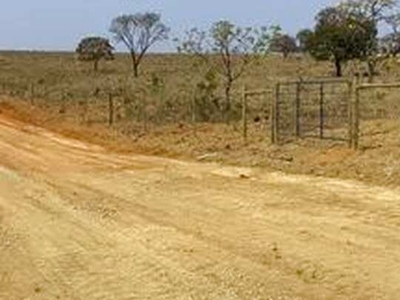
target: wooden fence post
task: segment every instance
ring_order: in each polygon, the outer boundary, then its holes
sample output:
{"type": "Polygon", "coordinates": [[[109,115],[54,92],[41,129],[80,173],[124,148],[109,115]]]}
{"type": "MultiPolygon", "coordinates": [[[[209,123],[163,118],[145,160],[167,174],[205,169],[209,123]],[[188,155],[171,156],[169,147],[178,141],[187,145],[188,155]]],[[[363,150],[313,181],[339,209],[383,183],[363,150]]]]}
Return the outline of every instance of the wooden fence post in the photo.
{"type": "Polygon", "coordinates": [[[147,96],[145,91],[142,91],[143,98],[142,103],[143,101],[143,115],[144,131],[147,132],[148,130],[148,119],[147,96]]]}
{"type": "Polygon", "coordinates": [[[196,115],[197,110],[196,107],[197,109],[196,100],[196,90],[194,90],[193,94],[191,96],[191,119],[192,123],[196,123],[197,120],[196,115]]]}
{"type": "Polygon", "coordinates": [[[352,80],[348,82],[348,108],[347,106],[348,112],[348,142],[349,148],[352,148],[353,140],[353,109],[352,105],[353,101],[353,97],[355,94],[354,88],[356,84],[355,78],[352,78],[352,80]]]}
{"type": "Polygon", "coordinates": [[[263,104],[265,108],[263,112],[263,116],[265,127],[266,132],[270,131],[269,130],[269,126],[268,122],[271,122],[271,118],[270,114],[272,114],[267,109],[269,103],[268,100],[268,92],[267,89],[263,95],[263,100],[264,104],[263,104]]]}
{"type": "Polygon", "coordinates": [[[272,144],[276,144],[278,142],[279,128],[279,112],[280,92],[280,83],[277,83],[275,87],[275,96],[273,102],[272,100],[271,113],[271,122],[272,120],[271,127],[271,140],[272,144]]]}
{"type": "Polygon", "coordinates": [[[352,81],[351,88],[351,92],[350,113],[349,128],[350,142],[350,146],[351,148],[356,150],[358,148],[359,140],[359,86],[360,80],[359,76],[354,76],[352,81]]]}
{"type": "Polygon", "coordinates": [[[30,99],[31,105],[34,105],[35,103],[34,98],[35,100],[35,86],[33,82],[30,85],[30,99]]]}
{"type": "Polygon", "coordinates": [[[294,123],[295,129],[294,127],[296,137],[300,137],[301,133],[300,124],[300,115],[301,97],[301,82],[297,82],[296,85],[296,95],[295,100],[294,123]]]}
{"type": "Polygon", "coordinates": [[[61,102],[60,109],[60,113],[65,113],[67,109],[66,100],[66,94],[64,89],[62,89],[61,94],[61,102]]]}
{"type": "Polygon", "coordinates": [[[113,94],[111,93],[108,94],[109,110],[109,126],[112,126],[114,123],[114,103],[113,94]]]}
{"type": "Polygon", "coordinates": [[[357,150],[359,146],[359,135],[360,127],[359,129],[360,124],[360,120],[359,122],[360,116],[360,112],[359,108],[360,100],[360,90],[357,85],[356,91],[355,89],[355,94],[354,113],[354,142],[353,146],[355,150],[357,150]]]}
{"type": "Polygon", "coordinates": [[[248,130],[247,125],[248,127],[247,120],[247,92],[246,87],[244,84],[242,91],[242,114],[243,132],[243,136],[245,143],[247,140],[247,132],[248,130]]]}
{"type": "Polygon", "coordinates": [[[320,113],[319,111],[320,119],[320,139],[323,139],[324,137],[324,100],[324,84],[325,83],[321,82],[320,87],[320,113]]]}

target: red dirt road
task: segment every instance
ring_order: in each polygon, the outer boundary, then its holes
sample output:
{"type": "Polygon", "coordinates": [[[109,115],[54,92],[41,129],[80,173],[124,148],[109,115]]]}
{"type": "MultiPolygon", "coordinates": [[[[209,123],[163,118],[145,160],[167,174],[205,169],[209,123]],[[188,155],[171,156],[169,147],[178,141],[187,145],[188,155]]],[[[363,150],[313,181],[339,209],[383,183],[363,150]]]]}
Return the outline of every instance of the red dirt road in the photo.
{"type": "Polygon", "coordinates": [[[199,164],[146,156],[112,154],[99,147],[71,140],[39,128],[17,122],[0,115],[0,300],[39,299],[93,300],[98,299],[321,299],[400,299],[400,191],[348,181],[270,173],[254,169],[241,169],[211,164],[199,164]]]}

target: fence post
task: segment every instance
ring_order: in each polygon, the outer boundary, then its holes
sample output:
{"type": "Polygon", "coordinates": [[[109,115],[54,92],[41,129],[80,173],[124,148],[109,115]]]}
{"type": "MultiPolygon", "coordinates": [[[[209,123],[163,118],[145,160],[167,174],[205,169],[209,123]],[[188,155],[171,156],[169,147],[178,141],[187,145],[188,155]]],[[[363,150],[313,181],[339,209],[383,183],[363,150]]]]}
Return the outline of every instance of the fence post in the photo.
{"type": "Polygon", "coordinates": [[[323,139],[324,137],[324,84],[325,83],[321,82],[320,87],[320,139],[323,139]]]}
{"type": "Polygon", "coordinates": [[[144,131],[147,132],[148,130],[148,121],[147,100],[147,96],[145,91],[141,91],[143,92],[143,101],[142,99],[143,107],[143,115],[144,131]]]}
{"type": "Polygon", "coordinates": [[[244,84],[242,91],[242,113],[243,131],[243,136],[245,143],[247,140],[247,129],[248,131],[247,125],[248,127],[247,120],[247,92],[246,87],[244,84]]]}
{"type": "Polygon", "coordinates": [[[359,86],[360,80],[359,76],[354,76],[352,82],[351,87],[351,91],[350,114],[349,130],[350,140],[350,147],[355,150],[358,149],[359,139],[359,86]]]}
{"type": "Polygon", "coordinates": [[[279,130],[279,112],[280,92],[280,83],[277,83],[275,87],[275,96],[273,102],[272,100],[271,115],[271,122],[272,120],[271,127],[271,140],[272,144],[276,144],[278,140],[279,130]]]}
{"type": "Polygon", "coordinates": [[[265,107],[265,108],[264,112],[263,117],[265,120],[265,129],[267,133],[269,130],[269,126],[270,126],[269,122],[272,122],[271,115],[271,107],[268,112],[267,108],[269,103],[268,95],[268,91],[266,90],[265,94],[264,92],[264,97],[263,99],[265,107]]]}
{"type": "Polygon", "coordinates": [[[35,101],[34,102],[35,96],[35,86],[33,82],[30,85],[30,99],[31,105],[32,105],[36,104],[34,103],[35,101]]]}
{"type": "Polygon", "coordinates": [[[61,112],[59,113],[65,113],[67,109],[66,100],[66,94],[64,89],[62,89],[61,94],[61,103],[60,107],[61,106],[59,111],[61,112]]]}
{"type": "Polygon", "coordinates": [[[360,97],[360,90],[357,85],[356,91],[355,89],[355,94],[354,113],[354,149],[357,150],[359,146],[359,131],[360,121],[359,123],[360,115],[359,107],[360,97]]]}
{"type": "Polygon", "coordinates": [[[197,108],[196,103],[196,91],[195,89],[191,96],[191,119],[192,123],[196,123],[197,119],[196,121],[196,113],[197,109],[195,108],[197,108]]]}
{"type": "Polygon", "coordinates": [[[352,100],[355,93],[354,92],[354,87],[356,84],[355,78],[352,78],[352,80],[348,82],[348,108],[347,106],[348,112],[348,142],[349,148],[352,148],[353,140],[353,108],[352,106],[353,100],[352,100]]]}
{"type": "Polygon", "coordinates": [[[109,126],[112,126],[114,123],[114,101],[112,93],[108,93],[109,109],[109,126]]]}
{"type": "Polygon", "coordinates": [[[300,137],[301,134],[300,129],[300,114],[301,96],[301,82],[297,82],[296,85],[296,89],[295,106],[294,117],[295,135],[296,137],[300,137]]]}

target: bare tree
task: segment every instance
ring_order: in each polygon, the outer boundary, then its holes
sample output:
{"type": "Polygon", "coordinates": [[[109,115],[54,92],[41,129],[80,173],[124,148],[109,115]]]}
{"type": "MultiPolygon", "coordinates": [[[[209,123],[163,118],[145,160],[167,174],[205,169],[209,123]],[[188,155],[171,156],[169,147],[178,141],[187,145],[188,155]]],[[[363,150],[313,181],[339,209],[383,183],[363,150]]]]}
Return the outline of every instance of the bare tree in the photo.
{"type": "Polygon", "coordinates": [[[168,38],[169,28],[161,22],[161,15],[154,13],[139,13],[131,15],[122,15],[117,17],[113,20],[109,31],[113,34],[116,41],[121,42],[128,48],[132,61],[134,76],[138,78],[139,72],[139,66],[148,50],[155,44],[168,38]]]}
{"type": "Polygon", "coordinates": [[[191,54],[199,57],[220,75],[224,78],[225,98],[225,106],[224,111],[228,113],[231,109],[231,96],[233,84],[244,74],[248,66],[255,57],[255,53],[260,51],[265,48],[265,40],[270,36],[266,34],[268,28],[263,28],[258,31],[251,28],[242,28],[235,25],[228,21],[220,21],[213,24],[210,29],[206,31],[202,31],[196,28],[192,29],[186,33],[186,38],[179,44],[178,51],[181,52],[191,54]]]}
{"type": "Polygon", "coordinates": [[[369,19],[377,23],[384,20],[389,15],[391,15],[393,9],[397,4],[398,0],[344,0],[340,2],[339,6],[344,9],[355,13],[360,14],[369,19]]]}
{"type": "Polygon", "coordinates": [[[100,37],[87,37],[82,39],[77,48],[76,52],[78,55],[78,59],[84,61],[92,61],[93,63],[94,71],[98,72],[98,64],[101,59],[110,60],[114,59],[113,52],[114,48],[110,43],[108,39],[100,37]]]}
{"type": "Polygon", "coordinates": [[[388,34],[387,34],[381,38],[380,39],[380,45],[379,50],[380,48],[381,56],[385,59],[387,59],[391,57],[396,57],[400,52],[400,34],[398,33],[393,32],[388,34]]]}
{"type": "Polygon", "coordinates": [[[393,13],[392,14],[385,17],[385,22],[388,24],[392,31],[392,33],[396,34],[396,35],[400,33],[400,12],[397,11],[393,13]]]}
{"type": "Polygon", "coordinates": [[[391,15],[386,17],[385,21],[390,28],[391,28],[391,32],[387,34],[383,37],[381,39],[381,48],[382,52],[388,56],[397,56],[400,52],[400,12],[395,12],[391,15]]]}

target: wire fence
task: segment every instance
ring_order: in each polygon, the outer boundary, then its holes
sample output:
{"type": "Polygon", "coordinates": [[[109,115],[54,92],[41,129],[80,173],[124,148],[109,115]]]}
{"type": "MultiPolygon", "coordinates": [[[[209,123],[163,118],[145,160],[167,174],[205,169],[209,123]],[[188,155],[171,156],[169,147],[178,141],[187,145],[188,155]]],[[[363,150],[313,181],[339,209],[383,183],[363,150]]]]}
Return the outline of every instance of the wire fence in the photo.
{"type": "Polygon", "coordinates": [[[97,123],[112,126],[121,123],[139,124],[143,129],[148,130],[155,126],[179,123],[215,123],[226,122],[242,130],[243,138],[246,142],[249,136],[256,139],[271,139],[272,143],[279,144],[289,143],[299,139],[309,138],[333,141],[349,145],[355,149],[362,149],[389,146],[400,146],[400,83],[390,83],[370,84],[364,83],[360,77],[355,77],[351,80],[324,78],[278,82],[274,87],[270,84],[263,89],[251,90],[244,87],[240,90],[234,91],[231,104],[232,109],[228,115],[223,111],[223,98],[213,94],[198,94],[183,89],[170,93],[163,89],[153,90],[141,86],[95,87],[74,90],[66,84],[61,87],[53,88],[40,82],[17,81],[7,80],[0,82],[0,94],[26,100],[35,105],[52,109],[69,119],[84,123],[97,123]]]}
{"type": "MultiPolygon", "coordinates": [[[[172,91],[161,87],[147,86],[138,84],[106,86],[87,84],[81,87],[64,85],[55,87],[41,83],[10,79],[0,82],[0,94],[27,101],[34,105],[52,110],[63,115],[66,119],[89,124],[107,124],[111,126],[129,123],[141,126],[146,130],[159,126],[180,123],[227,123],[239,128],[243,123],[244,105],[240,89],[232,91],[231,108],[229,112],[224,111],[225,105],[225,99],[216,93],[199,92],[177,88],[172,91]]],[[[253,133],[268,122],[270,101],[266,94],[250,92],[246,96],[246,117],[250,121],[246,126],[253,133]]],[[[262,132],[267,140],[268,138],[263,130],[262,132]]]]}

